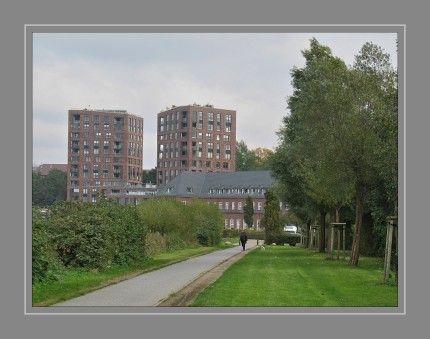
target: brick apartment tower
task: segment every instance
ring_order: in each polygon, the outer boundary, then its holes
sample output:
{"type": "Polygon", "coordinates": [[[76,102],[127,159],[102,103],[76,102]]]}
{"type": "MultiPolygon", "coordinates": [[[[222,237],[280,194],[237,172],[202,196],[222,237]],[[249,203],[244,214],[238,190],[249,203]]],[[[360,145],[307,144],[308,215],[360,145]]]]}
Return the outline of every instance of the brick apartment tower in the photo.
{"type": "Polygon", "coordinates": [[[97,201],[97,195],[101,189],[105,195],[118,194],[122,187],[141,183],[143,167],[143,118],[132,114],[128,114],[126,110],[113,110],[73,109],[68,111],[68,166],[67,199],[93,202],[97,201]]]}
{"type": "Polygon", "coordinates": [[[236,111],[232,110],[215,108],[210,104],[203,106],[196,104],[185,106],[175,106],[157,114],[157,187],[163,186],[168,183],[183,171],[206,172],[235,172],[236,119],[236,111]]]}

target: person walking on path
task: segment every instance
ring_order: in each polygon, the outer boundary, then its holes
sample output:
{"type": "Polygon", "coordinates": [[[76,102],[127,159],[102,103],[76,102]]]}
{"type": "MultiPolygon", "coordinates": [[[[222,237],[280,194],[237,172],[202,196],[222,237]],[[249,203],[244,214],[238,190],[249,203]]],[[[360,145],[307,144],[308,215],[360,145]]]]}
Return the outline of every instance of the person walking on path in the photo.
{"type": "Polygon", "coordinates": [[[247,241],[247,236],[244,230],[243,229],[240,235],[240,242],[243,248],[243,251],[245,251],[245,245],[247,241]]]}

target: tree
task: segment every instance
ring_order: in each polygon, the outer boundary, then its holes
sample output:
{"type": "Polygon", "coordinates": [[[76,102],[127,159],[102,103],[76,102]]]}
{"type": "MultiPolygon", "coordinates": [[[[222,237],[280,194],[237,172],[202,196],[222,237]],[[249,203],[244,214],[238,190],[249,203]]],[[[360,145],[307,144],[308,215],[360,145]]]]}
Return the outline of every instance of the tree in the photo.
{"type": "Polygon", "coordinates": [[[256,160],[255,153],[251,151],[243,140],[241,140],[236,143],[236,171],[246,171],[253,170],[256,166],[256,160]]]}
{"type": "Polygon", "coordinates": [[[272,189],[266,190],[265,196],[266,200],[263,221],[262,223],[264,227],[266,238],[267,243],[277,242],[277,239],[279,239],[282,232],[282,226],[280,222],[280,208],[279,199],[272,189]]]}
{"type": "Polygon", "coordinates": [[[253,222],[254,211],[252,198],[249,196],[248,196],[245,203],[244,210],[244,220],[247,226],[247,228],[252,228],[253,226],[254,220],[253,222]]]}
{"type": "Polygon", "coordinates": [[[49,206],[53,204],[58,201],[66,200],[67,196],[67,173],[56,169],[52,169],[45,177],[38,172],[32,171],[32,201],[33,205],[38,206],[49,206]]]}
{"type": "Polygon", "coordinates": [[[255,154],[256,164],[255,169],[260,170],[269,170],[270,168],[269,158],[273,155],[273,151],[267,148],[257,147],[257,148],[253,150],[254,156],[255,154]]]}
{"type": "Polygon", "coordinates": [[[353,112],[356,119],[356,126],[360,126],[364,133],[357,135],[354,140],[357,146],[355,156],[348,164],[354,176],[356,192],[356,211],[355,226],[351,254],[350,265],[357,265],[359,256],[360,235],[365,198],[381,177],[385,183],[385,187],[395,207],[393,212],[397,214],[397,76],[390,63],[389,55],[383,52],[382,48],[370,43],[365,43],[356,58],[352,72],[353,82],[353,89],[355,93],[353,112]]]}
{"type": "MultiPolygon", "coordinates": [[[[281,144],[276,151],[273,160],[275,175],[282,180],[287,190],[304,190],[298,194],[299,199],[291,198],[291,193],[288,193],[293,206],[299,206],[305,202],[311,206],[316,206],[320,213],[320,223],[324,223],[326,211],[332,208],[355,201],[355,219],[353,244],[350,265],[358,264],[360,234],[365,198],[383,172],[387,179],[387,185],[391,184],[397,173],[394,169],[382,171],[382,167],[394,165],[396,125],[396,89],[395,78],[386,56],[379,48],[371,44],[365,44],[353,69],[347,68],[343,61],[338,58],[333,57],[329,48],[312,39],[310,49],[302,53],[307,62],[303,68],[293,68],[292,73],[293,95],[287,99],[290,115],[284,118],[284,127],[280,130],[281,144]],[[385,152],[388,159],[381,160],[381,152],[385,152]],[[388,138],[386,129],[381,126],[389,126],[388,138]],[[293,172],[285,174],[289,170],[293,172]]],[[[320,225],[320,251],[324,250],[324,225],[320,225]]],[[[396,196],[396,187],[393,187],[391,195],[396,196]]]]}
{"type": "MultiPolygon", "coordinates": [[[[343,61],[333,56],[329,48],[319,44],[316,39],[311,39],[310,49],[302,52],[306,60],[305,68],[292,68],[292,83],[294,90],[293,95],[288,98],[288,106],[291,113],[284,118],[284,126],[278,134],[281,140],[281,144],[277,149],[273,158],[272,165],[276,176],[287,184],[287,190],[292,190],[297,197],[290,195],[289,206],[300,207],[306,202],[307,207],[311,207],[313,214],[317,210],[320,217],[320,252],[325,252],[325,216],[330,206],[346,199],[349,192],[349,185],[338,185],[339,181],[343,181],[343,171],[339,175],[333,176],[333,167],[337,166],[336,155],[332,145],[327,141],[327,137],[332,131],[332,123],[339,120],[334,117],[344,111],[348,104],[345,83],[347,76],[347,68],[343,61]]],[[[307,224],[309,229],[310,213],[306,213],[308,218],[307,224]]]]}
{"type": "Polygon", "coordinates": [[[151,183],[155,184],[156,182],[156,173],[157,169],[155,168],[148,170],[144,170],[142,174],[142,183],[151,183]]]}

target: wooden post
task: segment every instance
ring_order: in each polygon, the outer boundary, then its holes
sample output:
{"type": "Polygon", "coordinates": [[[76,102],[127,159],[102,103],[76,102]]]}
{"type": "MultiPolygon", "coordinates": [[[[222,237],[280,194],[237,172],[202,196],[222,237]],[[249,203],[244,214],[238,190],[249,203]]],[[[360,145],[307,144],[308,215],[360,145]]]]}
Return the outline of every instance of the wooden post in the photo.
{"type": "Polygon", "coordinates": [[[337,237],[338,235],[337,243],[338,247],[337,245],[338,249],[337,254],[337,258],[339,261],[340,255],[340,229],[337,229],[337,237]]]}
{"type": "Polygon", "coordinates": [[[333,254],[334,240],[334,231],[333,224],[330,224],[330,234],[329,251],[330,257],[333,258],[333,254]]]}
{"type": "Polygon", "coordinates": [[[386,247],[385,251],[384,270],[384,282],[387,283],[389,279],[389,277],[391,266],[391,256],[392,246],[393,230],[394,226],[397,226],[395,222],[396,220],[397,222],[397,217],[388,217],[387,220],[387,226],[386,247]]]}
{"type": "Polygon", "coordinates": [[[341,227],[343,230],[343,242],[344,258],[345,260],[345,227],[346,223],[342,223],[336,222],[337,223],[332,223],[332,227],[336,228],[337,236],[337,259],[341,258],[340,257],[340,237],[341,227]]]}
{"type": "Polygon", "coordinates": [[[344,225],[343,228],[343,248],[344,256],[343,258],[345,261],[346,257],[345,241],[346,229],[345,231],[346,225],[344,225]]]}

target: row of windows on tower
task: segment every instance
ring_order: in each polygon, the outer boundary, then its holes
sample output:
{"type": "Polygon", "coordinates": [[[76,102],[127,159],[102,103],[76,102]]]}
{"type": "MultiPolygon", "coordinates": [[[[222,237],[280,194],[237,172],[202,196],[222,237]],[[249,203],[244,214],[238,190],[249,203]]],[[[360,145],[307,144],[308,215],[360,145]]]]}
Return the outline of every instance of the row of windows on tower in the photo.
{"type": "MultiPolygon", "coordinates": [[[[101,138],[110,139],[113,137],[113,139],[121,139],[125,138],[123,133],[116,133],[112,134],[111,132],[104,132],[106,133],[98,132],[94,133],[88,132],[84,132],[83,136],[86,139],[94,138],[99,139],[101,138]]],[[[143,136],[141,135],[133,134],[129,134],[129,139],[132,140],[139,141],[143,141],[143,136]]],[[[70,135],[71,139],[80,139],[81,134],[79,133],[81,132],[71,132],[70,135]]]]}
{"type": "MultiPolygon", "coordinates": [[[[205,167],[208,169],[230,169],[230,163],[226,162],[222,162],[216,161],[216,162],[208,160],[204,161],[198,160],[193,160],[189,162],[186,160],[182,160],[180,161],[158,162],[158,168],[179,168],[184,167],[186,168],[190,166],[193,167],[197,167],[201,168],[205,167]]],[[[167,170],[165,171],[159,171],[159,175],[161,176],[165,175],[169,175],[169,171],[167,170]]],[[[178,175],[174,170],[170,170],[170,176],[178,175]]]]}
{"type": "MultiPolygon", "coordinates": [[[[214,120],[214,113],[209,113],[203,119],[203,112],[192,112],[192,118],[190,127],[198,129],[203,129],[204,126],[206,130],[215,131],[221,131],[221,114],[219,113],[216,114],[216,123],[214,120]]],[[[159,130],[160,132],[172,130],[176,130],[188,128],[187,112],[182,112],[182,120],[178,111],[176,114],[172,113],[165,116],[159,117],[159,130]]],[[[224,117],[224,129],[227,133],[231,131],[231,127],[232,115],[227,113],[224,117]]]]}
{"type": "MultiPolygon", "coordinates": [[[[216,139],[216,141],[221,141],[228,142],[232,141],[230,135],[224,135],[209,133],[196,132],[192,132],[191,137],[193,139],[202,139],[211,140],[216,139]]],[[[179,134],[177,132],[173,133],[163,134],[159,135],[159,139],[160,141],[167,140],[173,140],[182,139],[188,139],[187,135],[187,131],[179,134]]]]}

